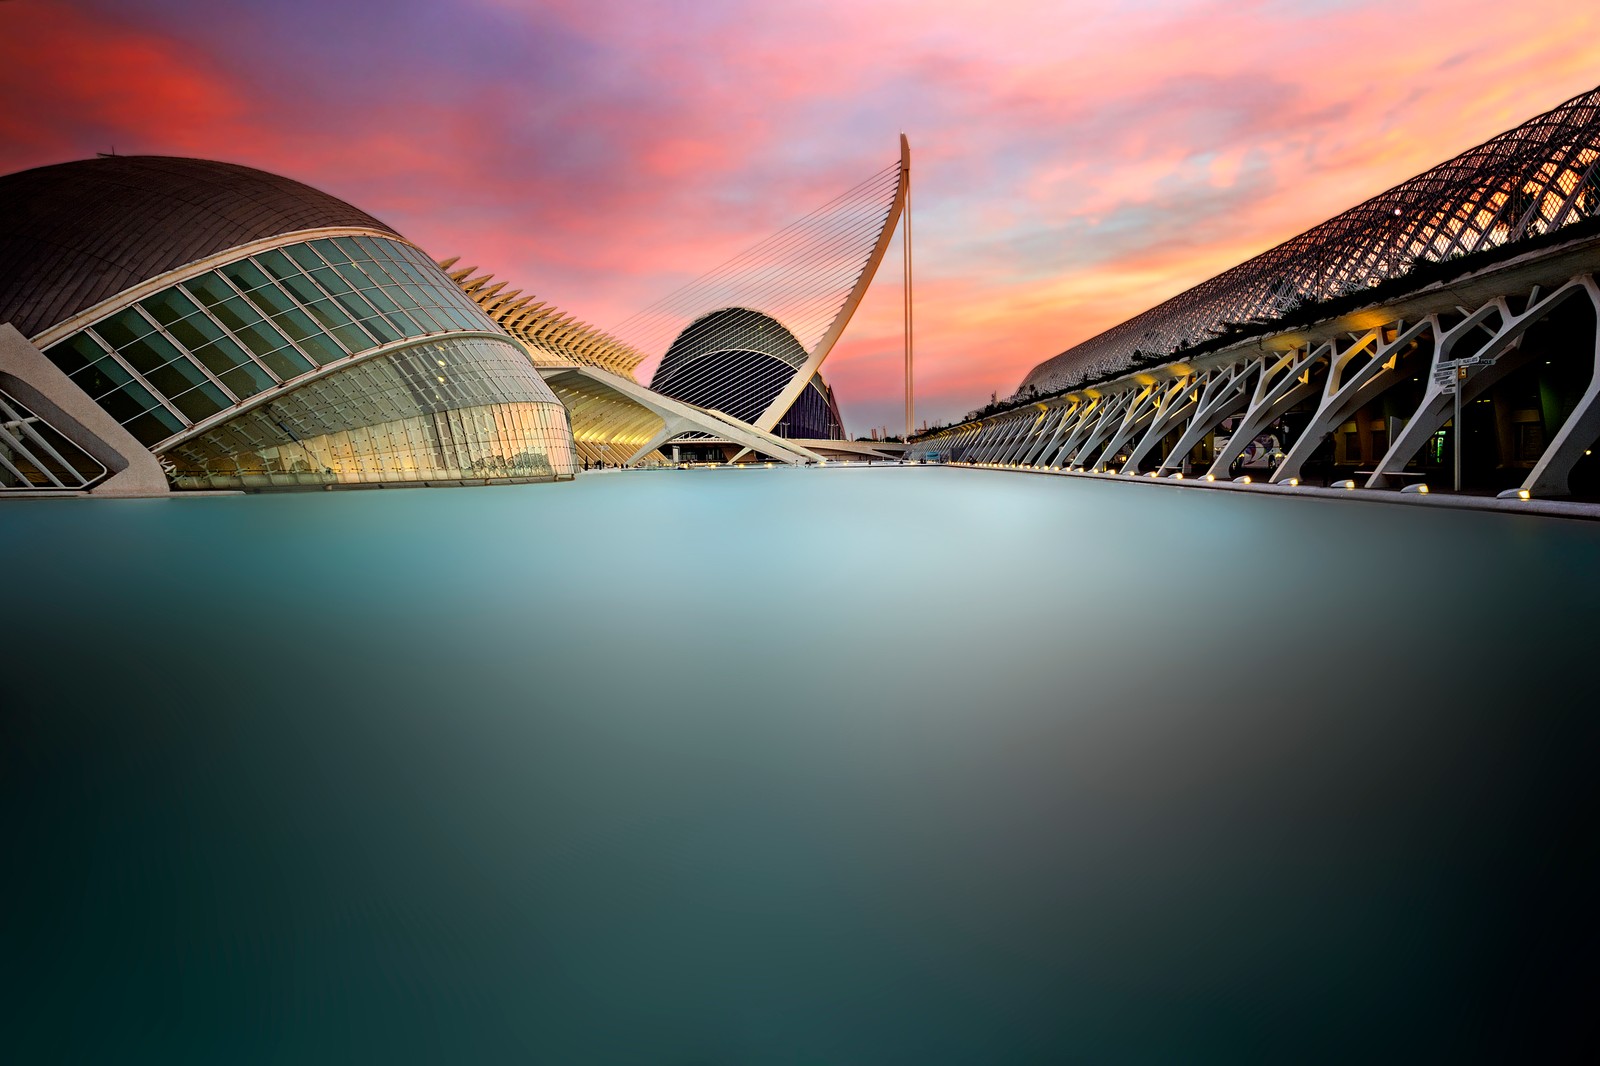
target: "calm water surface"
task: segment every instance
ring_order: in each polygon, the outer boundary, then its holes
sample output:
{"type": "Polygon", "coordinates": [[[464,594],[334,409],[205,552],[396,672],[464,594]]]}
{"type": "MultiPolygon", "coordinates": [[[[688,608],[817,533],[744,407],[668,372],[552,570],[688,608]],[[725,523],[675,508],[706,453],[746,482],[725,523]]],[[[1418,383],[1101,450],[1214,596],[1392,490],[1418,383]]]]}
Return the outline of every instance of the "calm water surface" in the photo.
{"type": "Polygon", "coordinates": [[[1591,1035],[1597,958],[1595,605],[1600,602],[1600,525],[941,469],[834,469],[594,475],[568,485],[143,501],[22,502],[0,512],[6,624],[0,702],[0,963],[7,1062],[848,1064],[1561,1060],[1591,1035]]]}

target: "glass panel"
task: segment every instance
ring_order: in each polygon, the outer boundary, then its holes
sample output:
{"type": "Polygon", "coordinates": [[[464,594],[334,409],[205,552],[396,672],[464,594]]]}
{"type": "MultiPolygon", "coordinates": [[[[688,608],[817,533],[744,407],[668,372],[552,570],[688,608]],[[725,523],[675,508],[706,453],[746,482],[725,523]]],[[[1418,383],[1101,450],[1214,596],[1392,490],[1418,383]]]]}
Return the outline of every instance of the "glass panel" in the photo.
{"type": "Polygon", "coordinates": [[[291,277],[300,276],[300,271],[283,252],[276,250],[258,253],[255,258],[271,275],[281,281],[286,280],[291,277]]]}
{"type": "Polygon", "coordinates": [[[364,296],[379,285],[382,280],[388,280],[376,264],[368,263],[363,265],[351,264],[343,264],[336,267],[337,272],[351,287],[360,291],[364,296]]]}
{"type": "Polygon", "coordinates": [[[217,302],[210,308],[215,317],[236,334],[243,328],[261,322],[261,316],[243,299],[236,296],[229,299],[217,302]]]}
{"type": "Polygon", "coordinates": [[[119,348],[139,338],[147,335],[154,330],[154,326],[131,307],[94,325],[94,331],[114,348],[119,348]]]}
{"type": "Polygon", "coordinates": [[[195,349],[192,355],[209,370],[219,375],[223,372],[250,362],[249,356],[233,340],[224,337],[195,349]]]}
{"type": "Polygon", "coordinates": [[[272,388],[276,384],[267,373],[254,363],[247,363],[235,369],[225,371],[218,374],[222,382],[241,400],[262,391],[272,388]]]}
{"type": "Polygon", "coordinates": [[[196,298],[204,305],[211,308],[229,299],[236,299],[237,295],[223,280],[220,276],[214,273],[208,273],[183,283],[188,293],[196,298]]]}
{"type": "Polygon", "coordinates": [[[298,344],[301,349],[320,365],[336,360],[344,355],[305,312],[295,309],[277,316],[272,320],[275,325],[298,344]]]}
{"type": "Polygon", "coordinates": [[[440,302],[415,285],[407,283],[400,286],[401,291],[408,302],[408,306],[417,307],[426,307],[435,305],[440,302]]]}
{"type": "MultiPolygon", "coordinates": [[[[308,278],[302,275],[284,279],[284,287],[303,305],[309,305],[324,301],[329,298],[308,278]]],[[[341,313],[339,320],[344,321],[341,313]]]]}
{"type": "Polygon", "coordinates": [[[184,428],[181,422],[164,408],[159,407],[141,414],[135,415],[123,423],[125,428],[142,444],[149,446],[153,445],[180,431],[184,428]]]}
{"type": "Polygon", "coordinates": [[[331,264],[338,265],[348,261],[348,256],[331,240],[325,238],[311,242],[311,246],[326,260],[331,264]]]}
{"type": "Polygon", "coordinates": [[[265,314],[270,315],[277,314],[295,307],[294,301],[282,290],[275,285],[270,283],[250,292],[246,297],[265,314]]]}
{"type": "Polygon", "coordinates": [[[325,290],[332,295],[337,296],[349,293],[351,288],[338,273],[328,267],[320,267],[309,272],[325,290]]]}
{"type": "Polygon", "coordinates": [[[181,487],[252,487],[461,479],[568,476],[577,464],[567,423],[549,390],[517,349],[500,341],[445,341],[398,352],[315,381],[273,403],[273,410],[243,412],[205,434],[203,441],[179,446],[168,455],[178,467],[181,487]],[[447,386],[437,385],[440,359],[447,363],[447,386]],[[450,401],[441,407],[432,397],[436,392],[450,401]]]}
{"type": "Polygon", "coordinates": [[[391,343],[401,339],[401,334],[395,330],[382,319],[377,317],[373,317],[369,319],[363,319],[362,324],[384,343],[391,343]]]}
{"type": "Polygon", "coordinates": [[[323,261],[312,249],[310,245],[292,245],[283,250],[305,271],[309,272],[326,267],[323,261]]]}
{"type": "Polygon", "coordinates": [[[134,380],[125,368],[113,358],[107,356],[89,367],[73,375],[72,380],[91,397],[99,397],[113,389],[126,384],[134,380]]]}
{"type": "Polygon", "coordinates": [[[224,336],[223,331],[204,314],[198,314],[171,324],[167,327],[169,333],[182,345],[191,352],[224,336]]]}
{"type": "Polygon", "coordinates": [[[172,363],[156,369],[145,375],[149,384],[163,395],[170,398],[186,392],[207,380],[203,372],[187,359],[181,358],[172,363]]]}
{"type": "Polygon", "coordinates": [[[257,288],[268,283],[268,278],[256,265],[248,260],[243,260],[220,267],[221,273],[234,283],[242,292],[257,288]]]}
{"type": "Polygon", "coordinates": [[[440,332],[448,327],[439,324],[432,316],[429,310],[419,307],[410,309],[409,314],[419,322],[425,333],[440,332]]]}
{"type": "Polygon", "coordinates": [[[352,240],[359,246],[363,253],[362,258],[384,261],[394,258],[396,254],[390,241],[381,242],[365,236],[355,236],[352,240]]]}
{"type": "Polygon", "coordinates": [[[391,293],[381,288],[374,288],[361,294],[380,311],[389,314],[395,312],[400,309],[391,297],[391,293]]]}
{"type": "Polygon", "coordinates": [[[289,380],[313,369],[311,364],[299,353],[291,348],[286,347],[262,356],[262,362],[283,379],[289,380]]]}
{"type": "Polygon", "coordinates": [[[452,306],[443,308],[444,313],[448,315],[453,323],[461,329],[470,330],[484,330],[488,328],[488,323],[483,321],[475,321],[472,316],[462,309],[452,306]]]}
{"type": "Polygon", "coordinates": [[[144,300],[139,305],[145,310],[159,323],[169,327],[174,323],[194,313],[198,310],[194,303],[177,288],[172,288],[144,300]]]}
{"type": "Polygon", "coordinates": [[[159,335],[152,335],[140,340],[134,341],[120,348],[119,353],[127,363],[140,373],[147,376],[168,363],[179,358],[181,354],[174,345],[159,335]]]}
{"type": "Polygon", "coordinates": [[[100,359],[107,350],[88,334],[80,332],[46,350],[45,355],[65,373],[72,375],[100,359]]]}
{"type": "MultiPolygon", "coordinates": [[[[414,284],[424,285],[428,283],[419,269],[409,262],[402,261],[395,264],[395,271],[399,276],[397,280],[410,282],[414,284]]],[[[464,293],[461,298],[466,299],[464,293]]]]}
{"type": "Polygon", "coordinates": [[[317,320],[322,326],[336,337],[346,350],[352,353],[358,353],[373,348],[377,344],[370,336],[351,323],[340,307],[328,300],[323,300],[313,303],[307,303],[305,310],[317,320]]]}
{"type": "Polygon", "coordinates": [[[175,423],[170,413],[165,411],[151,393],[136,382],[130,382],[122,388],[101,397],[96,402],[119,422],[124,422],[147,411],[156,410],[175,423]]]}
{"type": "Polygon", "coordinates": [[[350,237],[337,237],[333,239],[333,244],[352,261],[358,261],[369,258],[368,253],[350,237]]]}
{"type": "Polygon", "coordinates": [[[215,385],[209,382],[180,395],[172,398],[173,405],[192,421],[196,422],[233,405],[215,385]]]}

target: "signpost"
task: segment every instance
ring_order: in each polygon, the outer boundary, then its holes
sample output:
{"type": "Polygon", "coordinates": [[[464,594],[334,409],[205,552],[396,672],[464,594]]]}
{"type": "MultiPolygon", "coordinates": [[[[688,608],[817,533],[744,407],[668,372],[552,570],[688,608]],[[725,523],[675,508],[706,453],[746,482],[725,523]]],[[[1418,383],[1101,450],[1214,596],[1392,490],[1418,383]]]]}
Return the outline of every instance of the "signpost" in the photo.
{"type": "Polygon", "coordinates": [[[1462,481],[1462,452],[1464,437],[1462,426],[1462,393],[1469,376],[1470,368],[1481,363],[1480,357],[1475,356],[1464,359],[1439,361],[1435,366],[1434,378],[1443,393],[1453,397],[1453,425],[1454,492],[1460,493],[1462,481]]]}

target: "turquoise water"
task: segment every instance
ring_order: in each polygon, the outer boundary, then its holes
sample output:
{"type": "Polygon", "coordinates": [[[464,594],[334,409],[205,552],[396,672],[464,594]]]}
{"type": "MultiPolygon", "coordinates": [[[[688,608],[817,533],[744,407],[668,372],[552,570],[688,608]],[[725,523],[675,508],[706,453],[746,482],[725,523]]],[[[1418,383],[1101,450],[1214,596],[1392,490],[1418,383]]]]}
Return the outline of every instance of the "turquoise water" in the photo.
{"type": "Polygon", "coordinates": [[[714,1064],[1540,1060],[1585,1035],[1596,954],[1594,604],[1600,601],[1600,526],[1541,519],[930,468],[608,473],[562,485],[191,499],[17,503],[0,512],[0,557],[7,560],[0,801],[5,861],[0,926],[8,1062],[480,1062],[714,1064]]]}

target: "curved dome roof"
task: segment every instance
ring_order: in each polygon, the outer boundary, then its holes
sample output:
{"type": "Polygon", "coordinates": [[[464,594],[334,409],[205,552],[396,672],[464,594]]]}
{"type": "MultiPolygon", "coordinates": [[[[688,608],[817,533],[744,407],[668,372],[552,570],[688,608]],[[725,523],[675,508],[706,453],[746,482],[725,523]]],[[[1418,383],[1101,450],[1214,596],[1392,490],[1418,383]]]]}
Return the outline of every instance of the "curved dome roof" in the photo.
{"type": "Polygon", "coordinates": [[[249,242],[307,229],[349,226],[396,232],[366,213],[330,195],[296,181],[240,165],[196,159],[155,156],[107,156],[32,169],[0,177],[0,323],[11,322],[24,336],[33,336],[119,292],[172,269],[249,242]]]}

